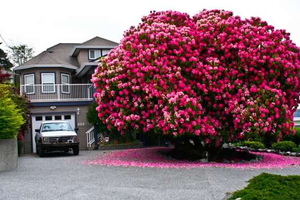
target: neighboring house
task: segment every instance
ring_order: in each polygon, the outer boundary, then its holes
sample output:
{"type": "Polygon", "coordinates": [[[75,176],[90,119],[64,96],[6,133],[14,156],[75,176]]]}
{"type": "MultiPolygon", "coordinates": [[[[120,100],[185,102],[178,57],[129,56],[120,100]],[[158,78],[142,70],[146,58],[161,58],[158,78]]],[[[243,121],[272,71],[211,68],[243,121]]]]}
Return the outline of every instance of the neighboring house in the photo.
{"type": "Polygon", "coordinates": [[[95,37],[83,43],[60,43],[49,48],[22,65],[18,66],[13,69],[14,73],[20,77],[20,92],[27,95],[33,107],[30,108],[31,116],[31,123],[30,130],[25,137],[24,147],[25,153],[36,152],[35,139],[35,129],[39,128],[41,122],[51,120],[68,120],[74,128],[79,127],[78,135],[80,142],[80,149],[85,149],[90,145],[92,125],[87,122],[86,115],[88,106],[93,100],[94,89],[90,80],[93,73],[98,64],[98,58],[104,56],[119,43],[117,43],[99,37],[95,37]]]}
{"type": "Polygon", "coordinates": [[[294,114],[294,122],[296,127],[300,127],[300,107],[299,105],[295,113],[294,114]]]}

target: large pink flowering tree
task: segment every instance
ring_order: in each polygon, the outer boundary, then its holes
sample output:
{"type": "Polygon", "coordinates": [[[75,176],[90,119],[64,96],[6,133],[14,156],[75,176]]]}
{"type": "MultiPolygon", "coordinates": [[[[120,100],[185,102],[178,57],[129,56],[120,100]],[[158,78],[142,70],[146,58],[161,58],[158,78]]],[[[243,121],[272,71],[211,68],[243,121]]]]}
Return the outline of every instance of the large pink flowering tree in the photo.
{"type": "Polygon", "coordinates": [[[212,147],[218,147],[225,142],[247,138],[263,138],[267,137],[279,139],[286,134],[291,134],[293,125],[293,114],[299,102],[300,81],[300,57],[299,48],[289,39],[289,34],[282,30],[276,30],[270,25],[258,18],[254,18],[243,20],[231,12],[220,10],[204,10],[192,18],[187,14],[173,11],[159,12],[154,12],[143,18],[141,23],[136,27],[132,27],[127,31],[119,45],[104,58],[96,70],[92,80],[97,90],[95,96],[99,105],[97,109],[99,118],[110,128],[115,127],[124,134],[129,128],[144,132],[157,132],[177,138],[189,138],[200,141],[203,146],[212,147]]]}

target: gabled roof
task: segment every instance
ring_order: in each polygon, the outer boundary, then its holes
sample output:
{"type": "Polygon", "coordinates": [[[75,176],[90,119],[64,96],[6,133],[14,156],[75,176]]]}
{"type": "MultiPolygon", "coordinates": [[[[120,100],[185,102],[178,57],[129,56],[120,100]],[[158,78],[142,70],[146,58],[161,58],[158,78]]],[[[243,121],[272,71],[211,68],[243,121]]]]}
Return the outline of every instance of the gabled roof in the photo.
{"type": "MultiPolygon", "coordinates": [[[[95,37],[83,43],[60,43],[49,48],[20,66],[14,67],[13,70],[16,71],[36,67],[57,67],[66,68],[74,70],[81,68],[83,66],[79,66],[79,64],[76,57],[81,49],[111,49],[118,45],[118,43],[99,37],[95,37]]],[[[95,65],[94,63],[91,65],[95,65]]]]}
{"type": "Polygon", "coordinates": [[[79,44],[77,43],[60,43],[58,44],[53,46],[49,48],[33,58],[21,65],[14,68],[13,70],[15,71],[34,67],[60,67],[72,69],[77,69],[79,65],[76,58],[72,57],[70,57],[69,53],[74,46],[79,44]]]}
{"type": "Polygon", "coordinates": [[[118,43],[111,41],[97,36],[79,45],[74,46],[73,50],[72,51],[71,56],[77,56],[78,54],[81,49],[111,49],[117,46],[118,44],[118,43]]]}
{"type": "Polygon", "coordinates": [[[89,45],[96,46],[117,46],[118,44],[118,43],[111,41],[97,36],[87,41],[82,43],[80,46],[91,46],[89,45]]]}

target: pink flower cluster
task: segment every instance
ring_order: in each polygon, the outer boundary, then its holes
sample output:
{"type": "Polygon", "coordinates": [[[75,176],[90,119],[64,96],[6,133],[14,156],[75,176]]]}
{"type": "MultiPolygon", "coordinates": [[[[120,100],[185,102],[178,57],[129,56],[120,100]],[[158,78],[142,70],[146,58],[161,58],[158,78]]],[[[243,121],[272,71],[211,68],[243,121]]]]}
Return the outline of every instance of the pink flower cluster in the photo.
{"type": "Polygon", "coordinates": [[[255,154],[263,156],[263,160],[255,162],[235,163],[220,163],[193,161],[177,160],[161,155],[171,150],[170,148],[162,147],[154,147],[156,148],[133,149],[120,151],[116,151],[103,155],[99,154],[94,160],[88,161],[84,161],[83,164],[94,165],[120,166],[129,167],[139,167],[162,168],[188,168],[211,167],[240,168],[241,169],[268,169],[289,167],[295,165],[300,165],[300,157],[295,157],[283,156],[271,153],[264,153],[252,152],[255,154]]]}
{"type": "Polygon", "coordinates": [[[131,128],[142,131],[156,131],[176,136],[184,134],[189,134],[198,136],[206,142],[217,146],[226,141],[244,138],[251,134],[262,136],[273,135],[279,139],[285,134],[291,134],[293,125],[293,114],[299,102],[300,53],[299,48],[289,39],[289,34],[282,30],[276,30],[270,25],[258,18],[242,19],[231,12],[220,10],[204,10],[191,18],[188,14],[172,11],[154,12],[143,18],[141,23],[136,27],[132,27],[126,32],[118,47],[112,50],[97,68],[93,76],[92,81],[97,89],[95,96],[99,105],[97,109],[100,118],[107,124],[108,128],[116,127],[119,131],[124,132],[131,128]]]}

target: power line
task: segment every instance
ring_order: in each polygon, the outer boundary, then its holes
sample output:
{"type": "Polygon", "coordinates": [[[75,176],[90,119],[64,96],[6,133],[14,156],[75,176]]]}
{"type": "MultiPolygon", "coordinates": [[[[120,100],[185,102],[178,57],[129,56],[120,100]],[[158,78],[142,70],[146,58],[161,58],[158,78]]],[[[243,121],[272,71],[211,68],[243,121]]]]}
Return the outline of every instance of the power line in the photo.
{"type": "Polygon", "coordinates": [[[8,43],[5,41],[1,34],[0,35],[0,36],[5,44],[6,44],[7,47],[9,47],[8,43]]]}

